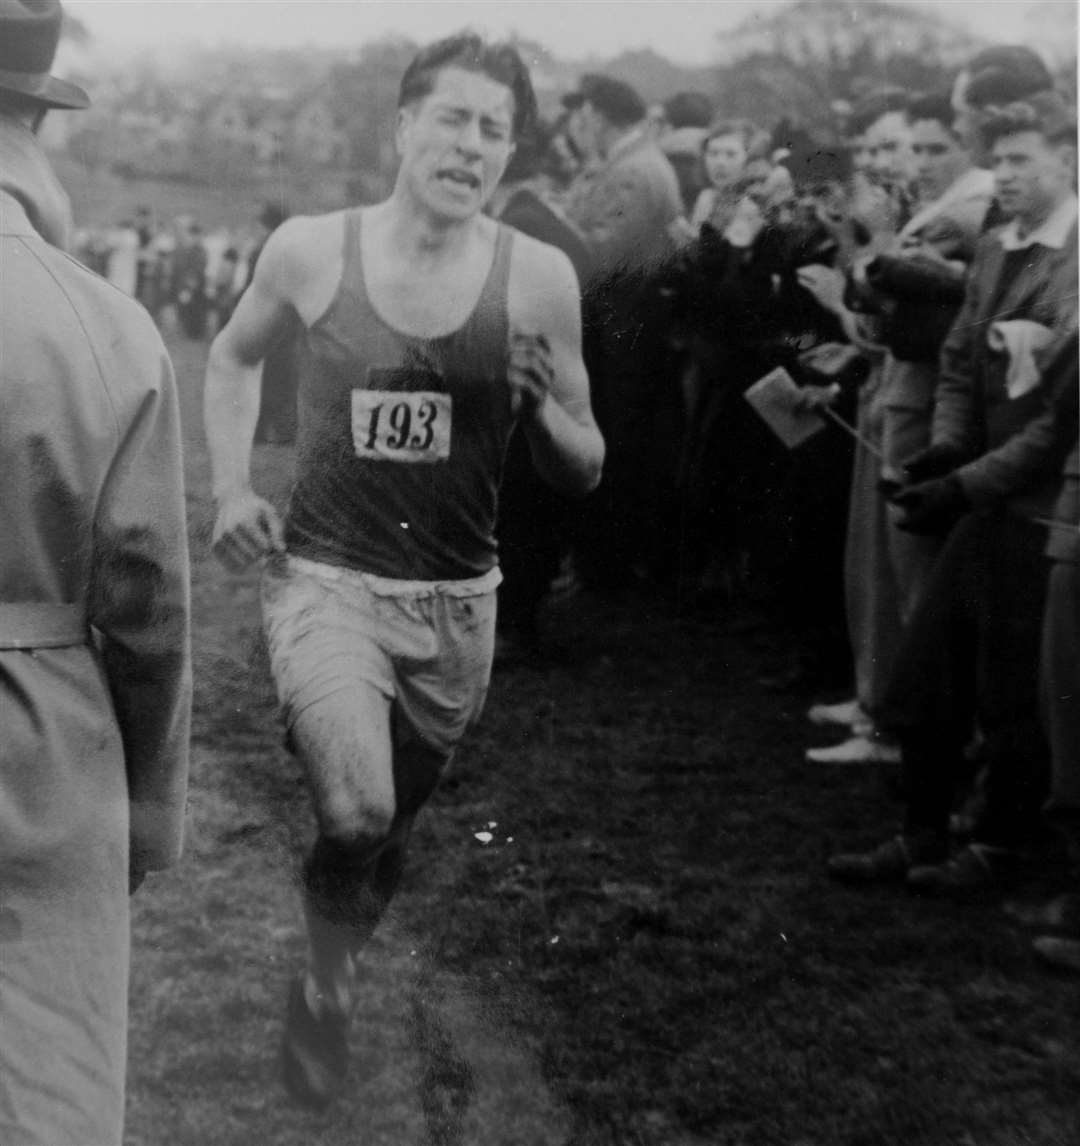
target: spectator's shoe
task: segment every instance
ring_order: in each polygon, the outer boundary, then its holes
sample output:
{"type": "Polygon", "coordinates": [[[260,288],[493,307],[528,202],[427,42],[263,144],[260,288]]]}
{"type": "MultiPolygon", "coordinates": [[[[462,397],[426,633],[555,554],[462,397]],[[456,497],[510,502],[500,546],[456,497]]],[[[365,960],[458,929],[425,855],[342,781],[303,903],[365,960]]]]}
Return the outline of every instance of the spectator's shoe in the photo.
{"type": "Polygon", "coordinates": [[[826,865],[827,874],[837,881],[852,884],[865,884],[904,883],[915,864],[927,864],[943,860],[947,855],[947,846],[944,841],[925,841],[909,836],[900,835],[865,853],[840,853],[829,858],[826,865]]]}
{"type": "Polygon", "coordinates": [[[1080,939],[1046,935],[1038,937],[1032,942],[1033,949],[1043,960],[1053,967],[1075,974],[1080,974],[1080,939]]]}
{"type": "Polygon", "coordinates": [[[901,752],[898,745],[869,736],[855,736],[837,745],[806,750],[805,757],[809,763],[836,765],[899,764],[901,760],[901,752]]]}
{"type": "Polygon", "coordinates": [[[976,899],[996,894],[1009,884],[1019,871],[1020,855],[1011,849],[993,847],[973,841],[944,863],[913,866],[907,878],[907,886],[913,892],[930,897],[959,899],[976,899]]]}
{"type": "Polygon", "coordinates": [[[1022,925],[1049,931],[1066,932],[1080,937],[1080,893],[1066,893],[1045,901],[1037,902],[1010,901],[1003,904],[1003,910],[1012,920],[1022,925]]]}
{"type": "Polygon", "coordinates": [[[328,1009],[316,1015],[309,1005],[305,988],[306,972],[302,972],[293,981],[289,990],[286,1023],[282,1047],[282,1079],[286,1090],[297,1103],[312,1109],[322,1109],[329,1105],[343,1088],[348,1069],[348,1036],[349,1016],[328,1009]]]}
{"type": "Polygon", "coordinates": [[[869,722],[869,716],[862,710],[856,698],[835,704],[815,704],[807,711],[807,718],[811,724],[822,726],[838,726],[852,728],[857,724],[869,722]]]}

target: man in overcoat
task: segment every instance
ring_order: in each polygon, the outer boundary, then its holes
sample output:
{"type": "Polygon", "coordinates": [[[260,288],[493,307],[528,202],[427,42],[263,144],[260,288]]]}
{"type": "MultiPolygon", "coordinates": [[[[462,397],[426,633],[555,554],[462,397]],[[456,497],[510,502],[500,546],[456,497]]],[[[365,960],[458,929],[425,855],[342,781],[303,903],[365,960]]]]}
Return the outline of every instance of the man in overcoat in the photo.
{"type": "Polygon", "coordinates": [[[0,0],[0,1141],[6,1146],[119,1146],[123,1128],[129,949],[129,895],[147,872],[173,863],[181,850],[190,710],[189,587],[177,401],[169,359],[153,324],[143,308],[62,253],[71,218],[66,198],[38,145],[36,133],[46,109],[86,107],[86,93],[49,75],[63,19],[58,0],[0,0]]]}
{"type": "Polygon", "coordinates": [[[674,484],[683,428],[678,363],[670,341],[670,322],[664,310],[659,274],[675,251],[672,228],[684,211],[676,173],[647,128],[646,104],[632,86],[608,76],[588,73],[563,101],[570,114],[570,136],[589,161],[572,188],[566,211],[591,251],[593,271],[584,284],[584,318],[593,402],[608,448],[605,478],[587,506],[578,551],[585,580],[598,588],[622,589],[632,580],[632,570],[654,576],[670,570],[679,526],[674,484]]]}

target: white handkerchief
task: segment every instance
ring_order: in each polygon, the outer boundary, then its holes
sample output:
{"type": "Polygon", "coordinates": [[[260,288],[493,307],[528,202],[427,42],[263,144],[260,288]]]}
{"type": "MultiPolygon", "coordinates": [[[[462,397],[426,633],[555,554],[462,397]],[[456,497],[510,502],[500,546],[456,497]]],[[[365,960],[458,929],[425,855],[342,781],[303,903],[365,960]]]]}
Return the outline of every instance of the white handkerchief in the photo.
{"type": "Polygon", "coordinates": [[[1009,361],[1006,377],[1006,389],[1009,400],[1015,400],[1025,395],[1037,386],[1042,376],[1034,355],[1049,344],[1054,333],[1044,325],[1030,320],[1017,319],[996,322],[991,325],[988,332],[988,344],[991,350],[1007,353],[1009,361]]]}

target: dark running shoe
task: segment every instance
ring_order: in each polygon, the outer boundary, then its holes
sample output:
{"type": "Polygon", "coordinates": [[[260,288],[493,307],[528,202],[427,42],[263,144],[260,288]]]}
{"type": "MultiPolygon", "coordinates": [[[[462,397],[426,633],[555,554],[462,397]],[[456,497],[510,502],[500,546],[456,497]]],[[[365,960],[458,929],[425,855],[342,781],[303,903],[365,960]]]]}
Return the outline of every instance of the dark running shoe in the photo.
{"type": "Polygon", "coordinates": [[[282,1079],[286,1090],[297,1103],[312,1109],[323,1110],[339,1095],[344,1085],[348,1069],[348,1016],[328,1011],[320,1015],[314,1014],[309,1007],[305,990],[305,973],[300,973],[293,981],[289,989],[286,1023],[282,1046],[282,1079]]]}

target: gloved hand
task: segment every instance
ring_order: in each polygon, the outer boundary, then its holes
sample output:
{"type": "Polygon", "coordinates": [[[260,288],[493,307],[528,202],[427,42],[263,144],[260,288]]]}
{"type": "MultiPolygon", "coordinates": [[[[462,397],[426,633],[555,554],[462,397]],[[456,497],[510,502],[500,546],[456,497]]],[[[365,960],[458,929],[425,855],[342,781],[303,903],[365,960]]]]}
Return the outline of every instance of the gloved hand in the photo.
{"type": "Polygon", "coordinates": [[[958,478],[954,474],[900,489],[892,496],[891,502],[902,510],[902,516],[895,522],[899,529],[916,534],[934,534],[945,533],[966,513],[971,509],[971,504],[958,478]]]}
{"type": "Polygon", "coordinates": [[[907,458],[901,467],[908,481],[913,484],[924,482],[943,477],[953,471],[966,460],[961,451],[953,446],[941,443],[929,446],[907,458]]]}

